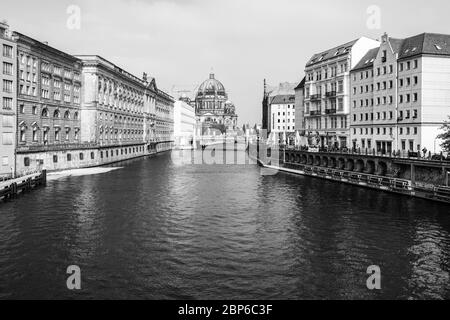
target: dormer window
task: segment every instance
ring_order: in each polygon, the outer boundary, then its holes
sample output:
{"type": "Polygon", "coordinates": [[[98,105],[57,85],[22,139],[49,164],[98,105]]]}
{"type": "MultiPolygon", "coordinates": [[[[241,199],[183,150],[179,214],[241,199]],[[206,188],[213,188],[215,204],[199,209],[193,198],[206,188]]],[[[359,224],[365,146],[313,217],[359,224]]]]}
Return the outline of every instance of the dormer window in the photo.
{"type": "Polygon", "coordinates": [[[442,50],[442,47],[436,44],[435,45],[436,49],[438,50],[442,50]]]}

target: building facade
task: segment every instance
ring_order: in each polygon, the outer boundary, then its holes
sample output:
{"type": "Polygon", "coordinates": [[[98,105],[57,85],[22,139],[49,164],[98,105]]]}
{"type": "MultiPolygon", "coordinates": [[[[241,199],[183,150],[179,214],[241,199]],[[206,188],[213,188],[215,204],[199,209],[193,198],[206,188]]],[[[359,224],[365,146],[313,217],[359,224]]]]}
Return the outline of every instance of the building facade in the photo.
{"type": "Polygon", "coordinates": [[[384,34],[379,50],[371,52],[359,62],[352,72],[352,107],[351,126],[352,144],[354,148],[368,149],[387,154],[394,151],[415,152],[425,150],[437,153],[441,151],[440,143],[437,139],[440,129],[450,113],[450,45],[450,35],[430,34],[427,33],[404,39],[397,39],[391,38],[384,34]]]}
{"type": "Polygon", "coordinates": [[[174,132],[175,148],[183,149],[192,148],[196,146],[195,136],[196,130],[196,125],[195,108],[183,100],[179,100],[174,103],[174,132]]]}
{"type": "Polygon", "coordinates": [[[200,85],[196,95],[195,100],[197,123],[201,131],[200,134],[205,135],[214,130],[219,130],[229,132],[236,132],[238,118],[234,105],[229,99],[224,86],[219,80],[215,79],[215,75],[211,73],[209,78],[200,85]]]}
{"type": "Polygon", "coordinates": [[[173,97],[162,91],[158,90],[156,101],[156,127],[155,131],[156,145],[156,152],[163,152],[171,150],[173,148],[174,140],[174,101],[173,97]]]}
{"type": "Polygon", "coordinates": [[[156,86],[156,82],[154,78],[149,78],[145,72],[143,75],[143,80],[145,84],[144,97],[143,121],[144,126],[143,131],[144,136],[143,139],[148,153],[152,153],[156,152],[157,141],[156,140],[156,99],[158,94],[158,90],[156,86]]]}
{"type": "Polygon", "coordinates": [[[17,70],[16,43],[12,40],[8,24],[4,22],[0,22],[0,47],[2,51],[0,57],[0,64],[1,68],[0,77],[0,83],[1,87],[0,94],[0,101],[1,105],[0,112],[0,178],[8,178],[15,175],[16,168],[15,161],[16,133],[17,87],[17,70]]]}
{"type": "Polygon", "coordinates": [[[305,82],[306,78],[303,78],[301,82],[295,88],[295,131],[299,133],[301,135],[305,135],[305,124],[304,111],[305,113],[304,102],[305,82]]]}
{"type": "Polygon", "coordinates": [[[16,169],[18,174],[43,168],[53,170],[69,167],[77,166],[83,157],[79,153],[81,138],[80,108],[81,102],[81,62],[76,58],[72,56],[22,34],[14,31],[13,36],[17,44],[17,67],[18,71],[17,80],[17,130],[16,169]]]}
{"type": "Polygon", "coordinates": [[[268,137],[273,132],[274,122],[272,118],[272,105],[275,97],[280,96],[289,96],[287,97],[295,96],[295,89],[299,83],[295,83],[285,82],[281,83],[277,86],[268,86],[265,79],[264,81],[264,93],[262,105],[262,113],[263,117],[262,122],[262,129],[267,131],[268,137]]]}
{"type": "Polygon", "coordinates": [[[347,147],[350,139],[349,123],[350,109],[350,72],[368,51],[379,46],[380,42],[367,38],[363,37],[356,40],[328,50],[314,55],[307,63],[305,69],[306,78],[305,81],[305,112],[304,116],[307,136],[315,136],[318,144],[323,147],[347,147]]]}
{"type": "Polygon", "coordinates": [[[289,136],[293,139],[293,135],[291,134],[295,132],[295,97],[294,93],[289,95],[277,95],[272,98],[270,104],[271,133],[275,136],[278,141],[282,143],[289,143],[289,136]]]}
{"type": "Polygon", "coordinates": [[[127,158],[145,155],[147,151],[146,141],[144,141],[144,95],[146,88],[146,82],[136,77],[108,61],[98,56],[77,56],[82,62],[82,81],[83,85],[82,94],[81,122],[83,129],[81,138],[84,143],[92,143],[99,146],[99,154],[101,162],[117,161],[127,158]]]}

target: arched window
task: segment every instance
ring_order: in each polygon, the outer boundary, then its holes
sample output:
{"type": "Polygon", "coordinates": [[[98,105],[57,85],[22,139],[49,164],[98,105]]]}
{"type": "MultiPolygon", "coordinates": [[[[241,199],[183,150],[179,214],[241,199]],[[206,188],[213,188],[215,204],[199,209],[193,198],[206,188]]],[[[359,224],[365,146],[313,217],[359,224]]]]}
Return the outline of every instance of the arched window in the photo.
{"type": "Polygon", "coordinates": [[[70,111],[66,111],[64,114],[64,119],[70,119],[70,111]]]}
{"type": "Polygon", "coordinates": [[[44,108],[42,111],[41,115],[43,116],[41,117],[47,117],[45,118],[49,117],[49,113],[47,108],[44,108]]]}
{"type": "Polygon", "coordinates": [[[56,118],[60,118],[60,114],[59,110],[55,110],[53,117],[56,118]]]}
{"type": "Polygon", "coordinates": [[[79,114],[78,116],[78,112],[75,112],[74,115],[74,120],[78,120],[79,114]]]}

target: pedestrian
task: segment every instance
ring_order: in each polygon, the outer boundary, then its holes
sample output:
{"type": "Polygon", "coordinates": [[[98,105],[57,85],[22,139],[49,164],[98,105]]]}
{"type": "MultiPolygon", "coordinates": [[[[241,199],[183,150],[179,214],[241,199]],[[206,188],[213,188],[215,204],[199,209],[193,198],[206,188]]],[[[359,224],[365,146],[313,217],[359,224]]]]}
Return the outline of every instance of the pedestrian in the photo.
{"type": "Polygon", "coordinates": [[[427,150],[428,151],[426,147],[424,147],[422,151],[425,159],[426,156],[427,154],[427,150]]]}

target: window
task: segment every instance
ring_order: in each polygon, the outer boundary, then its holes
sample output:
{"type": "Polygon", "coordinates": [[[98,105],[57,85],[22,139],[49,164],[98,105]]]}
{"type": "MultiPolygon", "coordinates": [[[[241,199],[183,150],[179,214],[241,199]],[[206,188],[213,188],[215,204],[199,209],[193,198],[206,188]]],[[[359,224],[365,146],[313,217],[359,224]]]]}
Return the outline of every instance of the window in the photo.
{"type": "Polygon", "coordinates": [[[20,142],[25,142],[26,140],[26,130],[25,128],[21,128],[20,133],[20,138],[19,136],[20,142]]]}
{"type": "Polygon", "coordinates": [[[55,110],[54,114],[53,115],[54,118],[60,118],[60,114],[59,110],[55,110]]]}
{"type": "Polygon", "coordinates": [[[94,152],[91,152],[91,158],[93,161],[95,157],[94,152]]]}
{"type": "Polygon", "coordinates": [[[56,163],[58,162],[58,157],[59,156],[55,155],[53,157],[53,162],[56,163]]]}
{"type": "Polygon", "coordinates": [[[30,165],[30,158],[29,157],[25,157],[24,160],[24,165],[25,167],[29,167],[30,165]]]}
{"type": "Polygon", "coordinates": [[[13,47],[5,44],[3,46],[3,56],[8,58],[12,58],[13,56],[13,47]]]}
{"type": "Polygon", "coordinates": [[[80,160],[84,160],[84,155],[85,154],[81,153],[80,152],[79,157],[80,160]]]}
{"type": "Polygon", "coordinates": [[[12,63],[4,62],[3,63],[3,74],[8,75],[12,75],[13,73],[13,65],[12,63]]]}
{"type": "Polygon", "coordinates": [[[8,93],[12,93],[13,89],[13,81],[11,80],[3,80],[3,92],[8,93]]]}
{"type": "Polygon", "coordinates": [[[72,159],[72,156],[69,152],[67,155],[67,160],[69,163],[72,159]]]}
{"type": "Polygon", "coordinates": [[[3,109],[7,110],[11,110],[13,106],[13,99],[8,97],[3,97],[3,109]]]}

